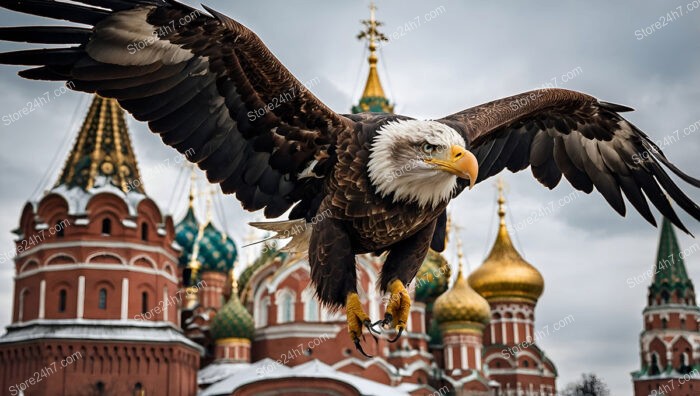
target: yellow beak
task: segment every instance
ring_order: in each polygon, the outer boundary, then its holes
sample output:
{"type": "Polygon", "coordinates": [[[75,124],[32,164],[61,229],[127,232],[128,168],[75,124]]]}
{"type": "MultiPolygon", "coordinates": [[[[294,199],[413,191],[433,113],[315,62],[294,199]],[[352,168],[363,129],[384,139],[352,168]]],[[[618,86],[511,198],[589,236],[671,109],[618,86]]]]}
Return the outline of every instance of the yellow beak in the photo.
{"type": "Polygon", "coordinates": [[[479,168],[477,158],[470,152],[461,146],[453,145],[449,151],[448,159],[444,160],[433,158],[425,159],[425,162],[434,164],[440,169],[455,175],[459,177],[470,181],[470,189],[473,187],[477,180],[479,168]]]}

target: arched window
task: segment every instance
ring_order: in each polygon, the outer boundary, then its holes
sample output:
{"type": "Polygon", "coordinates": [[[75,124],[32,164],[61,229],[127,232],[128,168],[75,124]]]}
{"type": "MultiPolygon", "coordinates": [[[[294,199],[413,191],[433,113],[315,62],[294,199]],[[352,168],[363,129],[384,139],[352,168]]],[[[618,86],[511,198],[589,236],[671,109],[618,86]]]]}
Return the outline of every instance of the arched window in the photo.
{"type": "Polygon", "coordinates": [[[106,310],[107,300],[107,291],[105,288],[101,288],[98,293],[98,309],[106,310]]]}
{"type": "Polygon", "coordinates": [[[668,322],[666,318],[664,318],[661,320],[662,328],[665,329],[667,328],[668,322]]]}
{"type": "Polygon", "coordinates": [[[145,392],[141,383],[139,382],[137,382],[134,387],[133,394],[135,396],[144,396],[145,394],[145,392]]]}
{"type": "Polygon", "coordinates": [[[680,355],[680,364],[678,370],[678,371],[683,374],[687,374],[691,372],[692,368],[692,367],[688,365],[689,360],[687,351],[685,352],[680,355]]]}
{"type": "Polygon", "coordinates": [[[524,360],[523,362],[523,366],[526,368],[529,367],[529,362],[528,360],[524,360]]]}
{"type": "Polygon", "coordinates": [[[311,322],[319,322],[319,306],[318,302],[315,298],[314,291],[308,288],[303,291],[302,296],[302,300],[304,304],[304,321],[311,322]]]}
{"type": "Polygon", "coordinates": [[[670,297],[668,291],[664,290],[663,290],[661,295],[663,304],[668,304],[669,302],[670,297]]]}
{"type": "Polygon", "coordinates": [[[282,302],[283,306],[283,322],[291,322],[293,319],[293,303],[292,296],[290,295],[285,295],[282,302]]]}
{"type": "Polygon", "coordinates": [[[19,298],[18,317],[18,321],[21,322],[24,320],[25,301],[26,297],[26,296],[29,292],[29,290],[25,288],[20,293],[19,298]]]}
{"type": "Polygon", "coordinates": [[[148,224],[144,222],[144,223],[141,224],[141,240],[144,241],[148,241],[148,233],[149,229],[148,228],[148,224]]]}
{"type": "Polygon", "coordinates": [[[100,396],[105,395],[105,385],[102,381],[98,381],[95,385],[96,394],[100,396]]]}
{"type": "Polygon", "coordinates": [[[651,357],[651,362],[649,370],[649,375],[657,375],[660,373],[658,361],[658,357],[656,353],[653,353],[651,357]]]}
{"type": "Polygon", "coordinates": [[[65,220],[60,220],[62,221],[58,221],[55,226],[56,234],[57,238],[63,238],[65,235],[65,231],[64,224],[65,220]]]}
{"type": "Polygon", "coordinates": [[[305,304],[305,321],[311,322],[315,322],[319,320],[319,314],[318,303],[314,298],[310,298],[305,304]]]}
{"type": "Polygon", "coordinates": [[[148,304],[148,293],[144,291],[141,296],[141,305],[142,305],[141,309],[141,313],[144,314],[149,311],[148,304]]]}
{"type": "Polygon", "coordinates": [[[104,218],[102,221],[102,234],[107,235],[111,235],[112,229],[111,219],[107,218],[104,218]]]}
{"type": "Polygon", "coordinates": [[[686,326],[686,322],[685,318],[681,318],[680,321],[680,325],[682,330],[685,330],[686,326]]]}
{"type": "Polygon", "coordinates": [[[294,321],[294,306],[295,298],[294,294],[289,290],[286,289],[278,291],[276,298],[277,308],[277,323],[286,323],[294,321]]]}
{"type": "Polygon", "coordinates": [[[270,297],[266,297],[259,300],[258,311],[254,318],[257,324],[256,327],[264,327],[268,325],[268,313],[270,301],[270,297]]]}
{"type": "Polygon", "coordinates": [[[61,289],[59,292],[58,307],[58,312],[65,312],[66,308],[67,296],[67,292],[65,289],[61,289]]]}

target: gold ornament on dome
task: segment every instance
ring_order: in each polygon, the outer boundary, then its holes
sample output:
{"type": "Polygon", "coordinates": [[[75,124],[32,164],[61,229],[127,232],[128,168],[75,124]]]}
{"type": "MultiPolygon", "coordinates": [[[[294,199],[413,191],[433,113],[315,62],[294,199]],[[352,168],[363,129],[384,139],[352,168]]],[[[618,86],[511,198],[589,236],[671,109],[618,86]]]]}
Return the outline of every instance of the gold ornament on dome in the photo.
{"type": "Polygon", "coordinates": [[[114,170],[114,165],[110,162],[103,162],[101,166],[101,170],[104,174],[111,175],[114,170]]]}

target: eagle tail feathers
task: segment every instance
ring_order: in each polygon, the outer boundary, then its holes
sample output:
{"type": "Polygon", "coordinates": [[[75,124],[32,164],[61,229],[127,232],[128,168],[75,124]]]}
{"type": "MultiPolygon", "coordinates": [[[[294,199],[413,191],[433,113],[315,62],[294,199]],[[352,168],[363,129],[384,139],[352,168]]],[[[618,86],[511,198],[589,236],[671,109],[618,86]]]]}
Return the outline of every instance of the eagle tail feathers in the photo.
{"type": "Polygon", "coordinates": [[[307,223],[305,219],[301,219],[267,222],[252,222],[248,224],[262,230],[276,232],[272,236],[256,243],[263,242],[269,240],[273,240],[292,239],[279,251],[298,253],[304,253],[308,252],[312,228],[311,223],[307,223]]]}

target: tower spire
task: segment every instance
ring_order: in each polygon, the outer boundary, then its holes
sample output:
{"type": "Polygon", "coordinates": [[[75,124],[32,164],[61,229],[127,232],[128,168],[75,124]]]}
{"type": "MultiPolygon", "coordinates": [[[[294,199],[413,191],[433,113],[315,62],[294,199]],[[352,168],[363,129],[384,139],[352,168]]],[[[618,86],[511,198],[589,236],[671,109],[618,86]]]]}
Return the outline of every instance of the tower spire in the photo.
{"type": "Polygon", "coordinates": [[[464,260],[463,248],[461,238],[457,237],[457,245],[458,267],[458,271],[457,278],[462,278],[463,276],[463,269],[464,265],[463,258],[464,260]]]}
{"type": "Polygon", "coordinates": [[[74,145],[66,161],[60,176],[54,187],[64,185],[69,188],[79,187],[86,191],[98,187],[110,184],[126,193],[133,191],[145,194],[133,149],[126,124],[124,112],[116,100],[94,95],[93,100],[78,135],[74,145]]]}
{"type": "MultiPolygon", "coordinates": [[[[662,294],[674,297],[692,295],[694,300],[694,290],[692,282],[688,276],[681,249],[677,240],[676,234],[670,221],[665,216],[662,223],[653,281],[649,288],[650,295],[659,294],[660,301],[665,300],[660,296],[662,294]]],[[[678,303],[686,303],[686,298],[680,298],[678,303]]]]}
{"type": "Polygon", "coordinates": [[[387,99],[380,81],[377,69],[378,58],[377,54],[378,44],[383,41],[388,41],[388,38],[377,29],[384,24],[376,20],[376,5],[371,1],[370,8],[370,19],[361,21],[364,28],[356,37],[361,40],[367,40],[368,44],[369,54],[368,60],[369,66],[369,72],[362,96],[357,106],[353,106],[352,113],[366,112],[368,111],[375,112],[393,113],[394,106],[387,99]]]}
{"type": "Polygon", "coordinates": [[[194,164],[190,164],[192,165],[188,165],[191,167],[190,178],[190,184],[188,200],[189,200],[189,208],[193,208],[194,206],[194,201],[196,193],[196,170],[194,164]]]}
{"type": "Polygon", "coordinates": [[[506,228],[505,214],[506,216],[505,205],[505,199],[504,194],[505,184],[502,178],[500,176],[497,181],[498,199],[498,204],[499,228],[506,228]]]}

